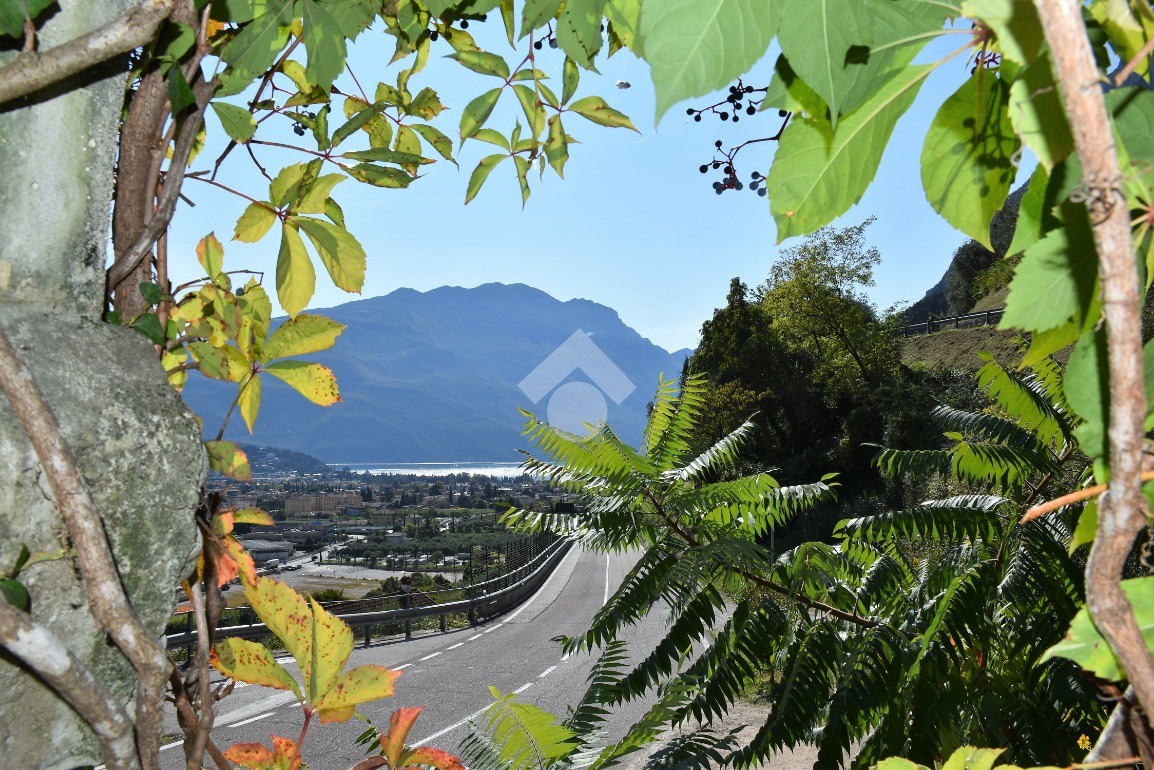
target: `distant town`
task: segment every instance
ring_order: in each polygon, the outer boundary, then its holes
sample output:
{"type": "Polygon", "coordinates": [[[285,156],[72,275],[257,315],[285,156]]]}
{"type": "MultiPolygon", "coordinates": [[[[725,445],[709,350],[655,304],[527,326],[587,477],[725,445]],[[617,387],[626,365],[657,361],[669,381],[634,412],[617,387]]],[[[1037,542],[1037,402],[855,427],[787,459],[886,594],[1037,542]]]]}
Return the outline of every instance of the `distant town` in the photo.
{"type": "Polygon", "coordinates": [[[256,508],[268,512],[274,521],[272,525],[238,525],[237,534],[257,564],[279,569],[290,566],[289,561],[305,552],[316,562],[357,563],[391,569],[463,567],[474,547],[493,545],[494,535],[506,531],[499,514],[510,508],[564,510],[569,503],[546,483],[527,475],[512,478],[463,473],[439,476],[361,473],[332,468],[304,453],[265,447],[244,446],[253,468],[253,481],[244,484],[215,475],[208,482],[209,491],[221,494],[228,508],[256,508]]]}

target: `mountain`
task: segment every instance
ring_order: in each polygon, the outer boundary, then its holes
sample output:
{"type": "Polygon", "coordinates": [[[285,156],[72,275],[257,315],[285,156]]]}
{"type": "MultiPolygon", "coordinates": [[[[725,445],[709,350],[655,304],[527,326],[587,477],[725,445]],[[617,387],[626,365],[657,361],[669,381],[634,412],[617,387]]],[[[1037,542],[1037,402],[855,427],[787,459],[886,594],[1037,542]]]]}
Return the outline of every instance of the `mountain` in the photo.
{"type": "MultiPolygon", "coordinates": [[[[520,433],[523,420],[517,408],[525,408],[544,420],[551,407],[560,419],[583,404],[593,420],[603,399],[609,422],[628,443],[639,441],[659,373],[676,378],[689,351],[667,352],[628,327],[613,309],[581,298],[562,302],[530,286],[490,283],[475,288],[443,287],[422,293],[409,288],[315,312],[348,325],[332,350],[302,357],[331,367],[337,377],[343,401],[329,408],[316,407],[271,376],[264,376],[263,403],[252,438],[235,413],[226,437],[307,452],[331,463],[415,462],[517,460],[516,449],[528,447],[520,433]],[[517,386],[537,370],[525,386],[532,398],[517,386]]],[[[216,434],[236,387],[192,376],[184,397],[205,420],[206,433],[216,434]]]]}

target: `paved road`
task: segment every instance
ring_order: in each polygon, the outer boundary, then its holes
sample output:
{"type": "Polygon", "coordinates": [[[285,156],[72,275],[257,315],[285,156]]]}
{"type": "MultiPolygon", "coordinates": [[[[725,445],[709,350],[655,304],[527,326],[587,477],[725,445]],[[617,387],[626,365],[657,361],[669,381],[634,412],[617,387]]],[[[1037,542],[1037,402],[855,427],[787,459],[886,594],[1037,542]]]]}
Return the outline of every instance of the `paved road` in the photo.
{"type": "MultiPolygon", "coordinates": [[[[632,564],[632,557],[594,554],[573,548],[541,590],[520,608],[479,627],[356,648],[349,666],[373,663],[403,670],[394,697],[363,706],[360,710],[378,727],[387,728],[389,715],[399,706],[426,706],[410,737],[414,741],[453,751],[467,732],[466,722],[477,717],[490,704],[489,684],[506,692],[520,692],[522,699],[561,715],[582,691],[592,661],[586,656],[563,657],[554,636],[581,633],[632,564]]],[[[297,737],[303,716],[293,695],[260,687],[241,686],[222,702],[213,735],[221,748],[240,742],[259,741],[269,745],[269,734],[297,737]]],[[[366,725],[356,718],[343,725],[312,725],[302,749],[311,770],[345,770],[365,756],[353,741],[366,725]]],[[[660,618],[654,616],[638,627],[633,635],[639,645],[652,645],[663,633],[660,618]]],[[[183,768],[183,753],[175,741],[162,748],[162,767],[168,770],[183,768]]],[[[634,703],[613,722],[619,735],[643,710],[634,703]]],[[[180,734],[173,717],[164,728],[167,735],[180,734]]],[[[283,662],[295,674],[295,665],[291,659],[283,662]]]]}

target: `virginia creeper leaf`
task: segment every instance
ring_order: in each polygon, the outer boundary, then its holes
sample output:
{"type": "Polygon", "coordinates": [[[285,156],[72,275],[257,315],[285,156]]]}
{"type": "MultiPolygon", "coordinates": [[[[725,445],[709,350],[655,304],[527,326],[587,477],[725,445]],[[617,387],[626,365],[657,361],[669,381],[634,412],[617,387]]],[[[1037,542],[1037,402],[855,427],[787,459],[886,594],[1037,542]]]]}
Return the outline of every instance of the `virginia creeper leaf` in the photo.
{"type": "Polygon", "coordinates": [[[526,0],[522,12],[522,21],[521,38],[541,27],[556,16],[561,0],[526,0]]]}
{"type": "Polygon", "coordinates": [[[500,96],[501,88],[495,88],[475,98],[464,108],[460,123],[460,137],[462,141],[475,133],[477,129],[483,126],[492,112],[500,96]]]}
{"type": "Polygon", "coordinates": [[[394,682],[401,672],[374,665],[364,665],[343,673],[315,706],[323,723],[340,722],[347,721],[353,714],[357,705],[393,695],[394,682]]]}
{"type": "Polygon", "coordinates": [[[504,154],[493,154],[482,159],[472,173],[468,182],[465,203],[468,204],[477,194],[494,167],[509,156],[504,154]]]}
{"type": "Polygon", "coordinates": [[[223,248],[214,233],[210,233],[199,241],[196,250],[198,260],[205,270],[208,277],[213,278],[222,270],[223,248]]]}
{"type": "Polygon", "coordinates": [[[498,77],[504,80],[508,79],[511,73],[508,63],[498,55],[483,51],[464,51],[452,54],[447,57],[455,60],[467,69],[480,74],[498,77]]]}
{"type": "Polygon", "coordinates": [[[921,157],[923,187],[930,205],[951,224],[992,251],[989,230],[992,217],[1002,207],[1015,174],[1016,157],[1020,144],[1008,115],[1009,87],[1005,81],[979,70],[942,104],[927,133],[921,157]]]}
{"type": "Polygon", "coordinates": [[[253,202],[247,207],[235,225],[234,234],[234,240],[249,243],[256,243],[264,237],[277,219],[277,212],[269,202],[253,202]]]}
{"type": "Polygon", "coordinates": [[[322,316],[301,313],[296,317],[288,320],[272,333],[264,346],[262,360],[267,361],[289,356],[301,355],[328,349],[334,344],[336,339],[347,326],[322,316]]]}
{"type": "Polygon", "coordinates": [[[562,6],[556,25],[556,39],[561,49],[571,58],[582,66],[589,67],[603,43],[601,28],[604,8],[606,0],[567,0],[562,6]]]}
{"type": "Polygon", "coordinates": [[[1048,52],[1022,70],[1016,78],[1010,88],[1009,116],[1022,142],[1032,150],[1047,173],[1073,151],[1073,140],[1058,90],[1054,82],[1048,52]]]}
{"type": "Polygon", "coordinates": [[[251,481],[251,470],[247,456],[235,443],[228,441],[207,441],[205,445],[209,460],[210,467],[225,476],[241,481],[251,481]]]}
{"type": "Polygon", "coordinates": [[[277,264],[277,294],[279,302],[290,316],[295,316],[307,306],[315,290],[315,272],[303,242],[295,227],[285,224],[282,228],[282,238],[277,264]]]}
{"type": "Polygon", "coordinates": [[[262,644],[236,638],[228,638],[215,643],[210,654],[210,663],[224,675],[238,681],[262,685],[276,689],[292,691],[298,699],[302,698],[298,684],[288,671],[275,660],[271,651],[262,644]]]}
{"type": "Polygon", "coordinates": [[[306,234],[317,251],[331,278],[336,286],[348,292],[359,293],[363,287],[366,264],[366,254],[358,241],[349,231],[324,220],[298,216],[294,221],[306,234]]]}
{"type": "Polygon", "coordinates": [[[323,406],[329,406],[341,400],[336,380],[331,370],[326,366],[319,364],[293,360],[281,360],[268,365],[265,369],[267,373],[280,379],[314,403],[323,406]]]}
{"type": "Polygon", "coordinates": [[[233,140],[239,143],[247,143],[254,136],[256,128],[255,120],[250,112],[239,106],[214,100],[211,105],[227,135],[233,140]]]}
{"type": "Polygon", "coordinates": [[[664,0],[646,3],[640,17],[641,46],[650,65],[656,96],[656,119],[657,123],[671,106],[685,99],[701,96],[721,88],[747,72],[765,53],[776,32],[782,3],[778,0],[664,0]]]}
{"type": "MultiPolygon", "coordinates": [[[[1075,616],[1065,637],[1042,655],[1043,661],[1053,657],[1062,657],[1072,660],[1083,668],[1106,680],[1117,681],[1125,678],[1125,674],[1120,667],[1112,651],[1093,623],[1086,608],[1084,606],[1075,616]]],[[[1135,617],[1148,647],[1154,647],[1154,577],[1141,577],[1121,581],[1121,586],[1133,608],[1135,617]]]]}
{"type": "Polygon", "coordinates": [[[572,103],[569,107],[569,111],[574,112],[597,124],[608,127],[624,127],[638,131],[627,116],[609,106],[601,96],[587,96],[572,103]]]}
{"type": "Polygon", "coordinates": [[[996,33],[995,45],[1008,59],[1022,65],[1034,63],[1045,40],[1040,20],[1032,0],[964,0],[961,7],[963,15],[980,20],[996,33]]]}
{"type": "Polygon", "coordinates": [[[783,134],[767,179],[771,211],[778,226],[778,242],[794,235],[809,233],[832,221],[860,199],[875,176],[882,155],[898,119],[911,105],[930,68],[926,66],[912,65],[889,81],[869,100],[851,115],[841,120],[830,141],[829,129],[820,127],[823,122],[793,121],[783,134]]]}
{"type": "Polygon", "coordinates": [[[457,165],[457,162],[452,154],[452,146],[451,141],[446,135],[436,128],[430,125],[424,124],[413,124],[409,127],[419,135],[441,155],[441,157],[457,165]]]}
{"type": "Polygon", "coordinates": [[[260,408],[263,390],[263,382],[258,374],[252,373],[249,378],[238,386],[238,408],[250,434],[253,433],[255,422],[260,408]]]}

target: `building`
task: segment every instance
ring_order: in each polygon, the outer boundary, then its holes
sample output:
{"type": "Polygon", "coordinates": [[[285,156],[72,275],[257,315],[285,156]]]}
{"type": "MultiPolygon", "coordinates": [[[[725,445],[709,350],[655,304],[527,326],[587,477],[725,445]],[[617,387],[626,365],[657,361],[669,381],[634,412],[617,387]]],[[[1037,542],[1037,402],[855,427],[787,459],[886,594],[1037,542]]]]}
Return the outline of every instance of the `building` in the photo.
{"type": "Polygon", "coordinates": [[[363,503],[360,493],[329,493],[325,494],[290,496],[285,498],[285,512],[286,516],[314,513],[330,513],[346,506],[359,506],[363,503]]]}
{"type": "Polygon", "coordinates": [[[288,560],[294,554],[294,547],[291,542],[283,541],[273,541],[261,539],[240,539],[239,541],[253,559],[258,566],[272,559],[278,559],[283,562],[288,560]]]}

